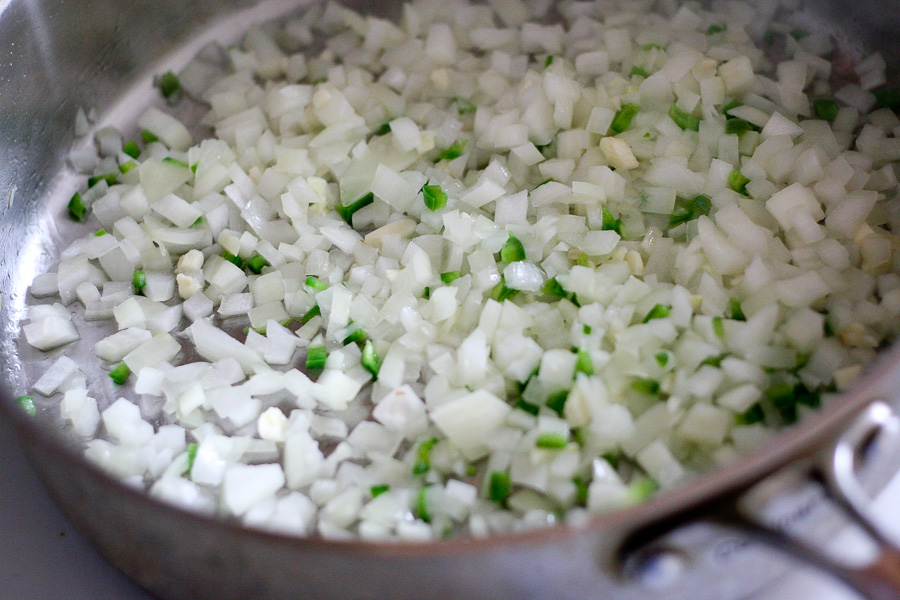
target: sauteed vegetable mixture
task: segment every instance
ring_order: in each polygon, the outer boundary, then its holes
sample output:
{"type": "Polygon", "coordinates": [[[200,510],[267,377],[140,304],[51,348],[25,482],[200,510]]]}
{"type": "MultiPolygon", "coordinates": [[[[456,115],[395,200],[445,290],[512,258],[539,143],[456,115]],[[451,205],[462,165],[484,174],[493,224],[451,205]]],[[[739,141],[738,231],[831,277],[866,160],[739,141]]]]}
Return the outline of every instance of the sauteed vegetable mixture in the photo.
{"type": "MultiPolygon", "coordinates": [[[[798,30],[787,13],[737,2],[718,2],[713,13],[690,4],[604,1],[455,3],[426,0],[405,4],[398,23],[355,13],[335,3],[315,5],[293,21],[252,27],[238,46],[206,48],[180,72],[158,76],[159,102],[141,116],[135,136],[92,124],[80,113],[75,128],[95,141],[70,161],[89,177],[62,217],[85,222],[85,235],[62,253],[57,269],[35,278],[24,339],[52,357],[35,387],[84,439],[87,457],[112,474],[166,502],[277,531],[329,537],[429,539],[458,534],[478,536],[542,526],[634,504],[751,449],[850,385],[900,324],[897,175],[900,146],[900,93],[885,88],[884,59],[841,55],[826,31],[798,30]],[[204,102],[210,137],[196,141],[166,102],[204,102]],[[108,328],[92,357],[70,352],[84,327],[108,328]],[[93,360],[109,366],[109,381],[88,380],[79,367],[93,360]]],[[[48,403],[22,397],[26,410],[49,410],[48,403]]]]}

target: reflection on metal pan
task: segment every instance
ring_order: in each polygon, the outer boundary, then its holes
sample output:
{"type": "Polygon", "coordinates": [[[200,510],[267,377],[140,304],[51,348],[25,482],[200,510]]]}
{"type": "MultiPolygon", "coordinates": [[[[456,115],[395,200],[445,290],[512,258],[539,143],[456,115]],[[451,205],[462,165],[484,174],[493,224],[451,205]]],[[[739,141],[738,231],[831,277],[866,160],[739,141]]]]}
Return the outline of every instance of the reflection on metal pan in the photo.
{"type": "MultiPolygon", "coordinates": [[[[115,565],[163,598],[192,598],[478,598],[726,598],[730,587],[722,579],[746,572],[784,572],[784,563],[718,527],[685,528],[664,540],[684,541],[685,568],[661,589],[621,574],[622,551],[659,543],[656,537],[688,522],[711,519],[790,547],[807,559],[834,567],[814,549],[751,523],[736,507],[744,492],[779,470],[819,473],[838,502],[867,524],[870,518],[846,457],[857,454],[867,431],[894,432],[895,420],[882,400],[895,401],[900,384],[900,349],[888,350],[847,398],[784,434],[775,443],[723,469],[632,510],[595,517],[581,527],[559,527],[480,540],[454,540],[432,544],[344,542],[292,538],[257,531],[175,510],[110,478],[91,465],[50,424],[31,422],[14,409],[13,392],[43,369],[17,343],[27,287],[34,274],[49,266],[74,233],[58,226],[53,217],[64,202],[61,193],[72,186],[63,161],[73,143],[71,122],[77,108],[96,106],[110,123],[128,125],[148,102],[149,77],[163,65],[177,63],[198,47],[197,30],[208,39],[231,40],[252,21],[263,21],[295,8],[290,2],[270,1],[253,6],[245,2],[109,1],[53,3],[39,0],[12,0],[0,12],[0,36],[6,59],[0,63],[0,197],[11,201],[0,203],[0,352],[3,358],[2,412],[19,429],[25,448],[66,513],[115,565]]],[[[843,39],[881,48],[890,62],[900,56],[900,29],[887,25],[900,3],[838,1],[819,6],[809,16],[818,23],[836,23],[843,39]]],[[[844,570],[837,573],[875,598],[897,598],[897,553],[875,525],[866,526],[881,544],[882,562],[865,571],[844,570]]],[[[399,5],[360,1],[350,5],[382,14],[390,13],[399,5]]],[[[753,585],[741,580],[741,593],[751,595],[753,585]]],[[[814,504],[801,509],[815,517],[814,504]]]]}

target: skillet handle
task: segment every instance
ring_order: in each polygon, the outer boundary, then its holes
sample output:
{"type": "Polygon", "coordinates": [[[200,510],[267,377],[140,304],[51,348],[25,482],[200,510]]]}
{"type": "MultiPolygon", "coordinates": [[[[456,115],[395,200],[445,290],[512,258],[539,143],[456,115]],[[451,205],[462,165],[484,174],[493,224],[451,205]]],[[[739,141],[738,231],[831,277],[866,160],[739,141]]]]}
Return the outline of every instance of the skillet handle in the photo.
{"type": "Polygon", "coordinates": [[[869,600],[897,600],[900,596],[900,540],[893,537],[880,526],[872,509],[872,500],[857,476],[857,467],[868,445],[877,438],[889,440],[895,450],[900,439],[900,419],[886,403],[879,402],[871,404],[840,437],[813,467],[812,476],[821,480],[829,497],[851,520],[868,534],[875,546],[875,558],[863,566],[847,565],[827,555],[822,549],[804,542],[764,524],[735,508],[724,515],[723,521],[744,531],[759,540],[791,553],[841,579],[869,600]]]}

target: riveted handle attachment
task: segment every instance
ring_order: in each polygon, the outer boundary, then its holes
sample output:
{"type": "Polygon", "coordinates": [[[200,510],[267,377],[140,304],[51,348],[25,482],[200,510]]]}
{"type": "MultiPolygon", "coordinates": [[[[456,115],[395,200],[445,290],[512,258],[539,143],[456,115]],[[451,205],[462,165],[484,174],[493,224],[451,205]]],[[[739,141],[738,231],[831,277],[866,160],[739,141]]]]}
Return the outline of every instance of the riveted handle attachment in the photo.
{"type": "Polygon", "coordinates": [[[874,402],[865,408],[847,429],[810,464],[805,477],[820,481],[828,498],[839,507],[847,518],[867,533],[874,545],[873,559],[862,565],[849,565],[829,555],[822,548],[804,541],[764,523],[755,515],[739,508],[727,514],[727,522],[765,543],[786,551],[842,580],[869,600],[897,600],[900,596],[900,540],[895,539],[880,525],[872,507],[873,499],[867,491],[859,476],[860,467],[866,463],[867,454],[877,440],[882,455],[887,454],[900,459],[900,418],[886,402],[874,402]]]}
{"type": "Polygon", "coordinates": [[[695,507],[638,531],[625,541],[622,548],[622,564],[627,567],[629,559],[644,549],[651,548],[654,541],[666,533],[692,522],[705,521],[728,527],[793,556],[842,580],[869,600],[900,600],[900,538],[895,538],[880,525],[873,509],[873,499],[859,473],[871,458],[877,458],[878,473],[893,476],[900,470],[900,419],[888,403],[877,401],[866,406],[832,442],[825,441],[822,451],[790,467],[773,473],[760,481],[699,509],[695,507]],[[766,497],[775,497],[797,487],[797,483],[820,484],[829,500],[840,509],[842,514],[868,534],[873,546],[872,559],[860,565],[846,563],[832,556],[822,547],[805,541],[765,521],[762,515],[765,503],[759,504],[752,499],[757,492],[766,497]],[[892,459],[891,465],[884,465],[886,457],[892,459]]]}

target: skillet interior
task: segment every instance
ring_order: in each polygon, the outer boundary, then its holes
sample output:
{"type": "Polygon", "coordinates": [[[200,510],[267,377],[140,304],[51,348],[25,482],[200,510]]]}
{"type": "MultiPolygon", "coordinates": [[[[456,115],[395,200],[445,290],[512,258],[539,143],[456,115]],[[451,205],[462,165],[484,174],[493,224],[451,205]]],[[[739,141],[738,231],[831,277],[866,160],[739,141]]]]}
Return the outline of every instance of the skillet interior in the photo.
{"type": "MultiPolygon", "coordinates": [[[[77,107],[98,107],[102,121],[128,128],[152,98],[151,75],[184,62],[200,45],[193,36],[200,29],[223,43],[235,38],[249,21],[273,18],[297,4],[280,0],[268,0],[252,8],[238,0],[184,4],[169,0],[84,3],[24,0],[7,4],[0,19],[0,47],[5,48],[0,66],[0,199],[0,346],[3,358],[3,409],[30,442],[25,447],[73,520],[118,566],[155,591],[172,598],[297,597],[296,581],[305,581],[304,597],[374,597],[386,589],[397,597],[584,597],[617,584],[604,567],[620,537],[631,527],[727,489],[815,447],[822,437],[839,430],[849,415],[867,400],[898,388],[900,357],[894,352],[886,356],[848,401],[782,437],[778,445],[754,455],[728,471],[710,474],[691,487],[624,514],[595,519],[589,527],[573,533],[563,528],[478,541],[462,541],[422,546],[322,542],[255,533],[176,511],[122,486],[83,461],[80,451],[69,447],[54,424],[32,423],[11,409],[13,396],[24,392],[44,368],[18,344],[18,324],[24,310],[26,289],[33,275],[48,267],[76,233],[57,219],[77,180],[64,167],[64,157],[73,144],[71,125],[77,107]],[[342,577],[351,568],[366,577],[342,577]],[[150,547],[159,549],[151,556],[144,550],[150,547]]],[[[900,55],[900,18],[894,9],[900,2],[836,2],[817,5],[819,12],[809,17],[839,23],[848,47],[878,47],[890,58],[900,55]]],[[[680,592],[697,597],[715,597],[700,583],[684,580],[680,592]]],[[[347,2],[362,11],[384,13],[397,6],[372,2],[347,2]]],[[[646,597],[646,590],[624,587],[621,597],[646,597]]]]}

